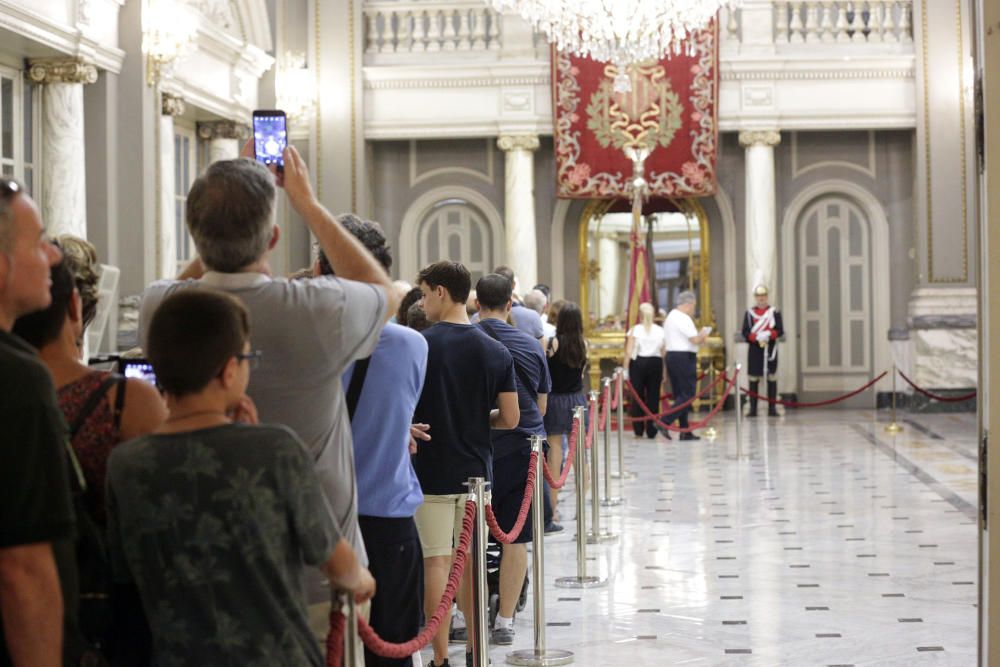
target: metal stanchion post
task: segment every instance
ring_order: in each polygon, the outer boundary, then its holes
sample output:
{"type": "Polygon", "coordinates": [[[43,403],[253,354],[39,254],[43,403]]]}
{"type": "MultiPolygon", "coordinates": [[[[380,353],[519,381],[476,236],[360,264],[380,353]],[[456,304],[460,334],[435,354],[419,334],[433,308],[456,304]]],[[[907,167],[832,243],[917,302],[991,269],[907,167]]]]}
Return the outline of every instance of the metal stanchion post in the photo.
{"type": "Polygon", "coordinates": [[[897,391],[896,384],[897,368],[894,362],[892,369],[892,385],[891,408],[891,423],[885,427],[885,431],[890,434],[895,435],[903,431],[903,427],[897,422],[897,391]]]}
{"type": "Polygon", "coordinates": [[[345,634],[345,640],[344,663],[345,667],[355,667],[359,664],[358,645],[358,619],[355,599],[352,594],[344,595],[347,608],[345,634]]]}
{"type": "Polygon", "coordinates": [[[611,496],[611,465],[612,461],[611,454],[611,395],[612,397],[611,386],[612,378],[604,378],[603,390],[608,413],[604,428],[603,448],[604,470],[603,476],[604,480],[604,490],[601,505],[606,507],[611,506],[616,506],[622,504],[622,498],[611,496]]]}
{"type": "MultiPolygon", "coordinates": [[[[718,435],[718,430],[711,424],[701,432],[702,437],[710,441],[714,441],[718,435]]],[[[709,364],[709,371],[708,378],[711,386],[714,386],[716,378],[716,373],[714,361],[710,359],[709,364]]],[[[709,396],[710,410],[714,402],[714,390],[709,392],[709,396]]]]}
{"type": "Polygon", "coordinates": [[[471,614],[467,613],[466,617],[469,622],[469,634],[472,639],[473,666],[478,667],[489,667],[488,606],[488,596],[486,564],[486,550],[488,535],[488,530],[485,518],[486,506],[486,488],[488,483],[482,477],[474,477],[466,483],[476,505],[476,519],[474,525],[471,559],[473,580],[472,601],[473,609],[471,614]]]}
{"type": "MultiPolygon", "coordinates": [[[[617,433],[618,455],[618,471],[612,473],[612,477],[616,479],[630,479],[636,476],[632,473],[625,470],[623,437],[624,431],[624,395],[625,369],[621,367],[616,369],[616,373],[619,379],[617,391],[617,412],[618,426],[617,433]]],[[[621,494],[624,500],[624,483],[621,486],[621,494]]]]}
{"type": "Polygon", "coordinates": [[[573,662],[573,653],[565,650],[547,650],[545,632],[546,634],[544,588],[544,490],[543,477],[541,473],[543,464],[542,438],[538,436],[530,436],[532,451],[537,454],[536,468],[536,482],[534,487],[532,505],[532,577],[534,625],[534,649],[514,651],[508,654],[506,660],[509,664],[533,667],[544,667],[569,664],[573,662]]]}
{"type": "MultiPolygon", "coordinates": [[[[598,455],[597,430],[601,426],[599,422],[594,429],[595,438],[591,446],[591,454],[590,458],[591,470],[591,530],[587,535],[587,544],[596,544],[613,542],[617,540],[617,536],[601,529],[600,520],[600,459],[598,455]]],[[[598,419],[601,413],[600,404],[596,400],[597,392],[591,392],[592,402],[596,407],[591,418],[598,419]]],[[[605,440],[607,437],[607,430],[605,426],[605,440]]],[[[605,410],[610,410],[608,405],[605,410]]]]}
{"type": "Polygon", "coordinates": [[[742,364],[737,362],[736,367],[735,399],[736,413],[736,429],[737,451],[737,457],[742,457],[742,412],[741,389],[740,387],[742,364]]]}
{"type": "Polygon", "coordinates": [[[576,515],[577,527],[576,540],[577,562],[577,576],[561,577],[556,580],[556,586],[564,588],[591,588],[606,585],[607,580],[594,576],[588,576],[586,567],[585,504],[585,442],[586,422],[584,416],[584,407],[580,406],[574,409],[574,418],[578,425],[577,445],[573,464],[576,493],[576,515]]]}

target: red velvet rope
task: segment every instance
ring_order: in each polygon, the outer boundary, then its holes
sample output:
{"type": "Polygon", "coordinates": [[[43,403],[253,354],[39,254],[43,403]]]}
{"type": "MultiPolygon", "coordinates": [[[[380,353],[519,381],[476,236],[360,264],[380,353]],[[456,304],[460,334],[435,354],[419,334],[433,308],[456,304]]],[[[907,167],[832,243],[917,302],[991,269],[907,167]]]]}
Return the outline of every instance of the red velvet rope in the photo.
{"type": "Polygon", "coordinates": [[[569,436],[569,448],[566,465],[562,469],[560,476],[558,480],[553,477],[548,467],[547,462],[543,461],[543,472],[544,476],[551,488],[558,490],[565,486],[573,462],[579,434],[580,423],[574,418],[573,423],[572,430],[569,436]]]}
{"type": "Polygon", "coordinates": [[[633,398],[643,409],[647,416],[643,417],[631,417],[629,423],[644,422],[652,419],[665,417],[680,411],[688,407],[711,390],[727,377],[725,373],[721,373],[713,382],[705,387],[686,402],[677,406],[673,406],[669,409],[663,412],[654,415],[649,408],[642,401],[631,382],[628,383],[629,390],[633,398]]]}
{"type": "Polygon", "coordinates": [[[329,620],[330,626],[326,642],[326,661],[327,667],[340,667],[343,661],[344,645],[344,638],[346,627],[346,620],[340,609],[339,601],[335,600],[331,608],[329,620]]]}
{"type": "Polygon", "coordinates": [[[794,402],[768,398],[750,390],[741,388],[742,392],[747,395],[767,402],[776,404],[791,408],[818,407],[822,407],[842,402],[866,390],[875,384],[889,373],[885,371],[861,387],[844,395],[824,401],[812,402],[794,402]]]}
{"type": "Polygon", "coordinates": [[[538,461],[539,456],[537,452],[531,452],[525,493],[516,521],[509,533],[504,532],[497,522],[492,505],[486,505],[486,521],[494,538],[502,544],[512,544],[520,535],[524,527],[533,498],[534,489],[536,481],[538,461]]]}
{"type": "Polygon", "coordinates": [[[902,370],[896,369],[899,374],[911,387],[921,394],[936,401],[953,403],[964,402],[976,398],[978,392],[974,391],[968,394],[957,396],[944,396],[933,393],[916,385],[902,370]]]}
{"type": "MultiPolygon", "coordinates": [[[[653,414],[632,389],[633,396],[642,411],[646,413],[648,419],[652,419],[654,423],[659,427],[666,430],[681,433],[689,433],[696,429],[706,426],[721,410],[726,400],[738,382],[738,370],[729,383],[720,400],[707,415],[703,420],[693,423],[689,423],[689,427],[676,427],[671,424],[666,424],[653,414]]],[[[724,373],[718,377],[728,379],[726,374],[724,373]]],[[[697,394],[692,400],[697,397],[697,394]]]]}
{"type": "MultiPolygon", "coordinates": [[[[476,510],[475,503],[470,500],[466,502],[462,533],[445,590],[437,609],[423,629],[415,638],[403,643],[394,643],[383,640],[362,617],[358,619],[359,634],[367,648],[377,655],[387,658],[400,659],[407,657],[427,646],[436,634],[444,618],[450,614],[451,607],[466,565],[473,532],[476,510]]],[[[335,663],[331,658],[332,652],[328,635],[327,667],[340,667],[339,658],[335,663]]],[[[334,613],[331,613],[331,635],[334,628],[334,613]]],[[[335,614],[340,616],[339,611],[335,614]]]]}

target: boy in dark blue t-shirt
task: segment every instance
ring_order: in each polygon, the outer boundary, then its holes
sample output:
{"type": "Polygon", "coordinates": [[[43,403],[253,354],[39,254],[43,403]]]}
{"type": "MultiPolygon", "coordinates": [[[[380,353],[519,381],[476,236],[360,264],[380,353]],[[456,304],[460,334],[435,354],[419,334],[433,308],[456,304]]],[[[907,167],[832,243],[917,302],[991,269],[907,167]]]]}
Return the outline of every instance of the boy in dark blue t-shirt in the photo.
{"type": "MultiPolygon", "coordinates": [[[[537,341],[527,334],[506,322],[512,306],[512,283],[501,274],[490,274],[479,280],[476,289],[480,317],[479,326],[509,350],[514,359],[521,421],[514,430],[492,432],[492,440],[494,448],[492,502],[501,530],[510,531],[516,522],[526,490],[531,450],[529,436],[545,436],[543,420],[547,405],[547,396],[551,389],[551,381],[545,356],[537,341]]],[[[513,616],[527,570],[527,543],[531,541],[531,511],[514,544],[503,545],[500,569],[500,590],[499,611],[492,634],[492,644],[511,645],[514,637],[513,616]]]]}
{"type": "MultiPolygon", "coordinates": [[[[443,260],[426,268],[420,274],[417,282],[424,295],[421,302],[428,319],[436,324],[423,332],[428,344],[427,370],[423,389],[414,414],[414,422],[429,424],[431,440],[419,443],[414,466],[424,494],[424,504],[418,509],[415,517],[423,551],[425,568],[425,610],[428,618],[432,615],[444,591],[461,527],[467,489],[463,485],[471,476],[491,479],[493,463],[490,429],[514,429],[520,420],[512,356],[506,348],[469,322],[465,304],[471,288],[471,276],[463,264],[443,260]]],[[[448,665],[448,624],[443,624],[433,643],[434,655],[431,667],[448,665]]],[[[465,575],[459,594],[459,608],[469,609],[471,592],[465,575]]]]}

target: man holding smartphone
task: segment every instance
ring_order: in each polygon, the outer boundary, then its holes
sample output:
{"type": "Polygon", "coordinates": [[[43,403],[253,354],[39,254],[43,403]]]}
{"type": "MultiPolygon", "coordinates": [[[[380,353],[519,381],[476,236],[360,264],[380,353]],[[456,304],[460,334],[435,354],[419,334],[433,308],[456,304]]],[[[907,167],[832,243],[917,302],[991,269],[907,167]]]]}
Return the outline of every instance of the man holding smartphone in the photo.
{"type": "MultiPolygon", "coordinates": [[[[247,159],[225,160],[214,163],[194,183],[187,198],[186,221],[199,255],[176,280],[153,283],[144,293],[139,322],[139,338],[144,344],[150,320],[161,300],[180,289],[207,287],[231,293],[245,304],[253,322],[256,346],[262,351],[262,360],[246,392],[258,407],[261,422],[288,425],[306,445],[311,453],[335,523],[365,566],[368,560],[358,526],[353,446],[341,377],[348,364],[373,353],[383,325],[395,311],[399,300],[383,267],[315,198],[304,160],[293,146],[283,150],[284,170],[247,159]],[[269,255],[278,242],[280,230],[273,220],[277,186],[284,188],[291,206],[306,222],[337,276],[291,281],[271,276],[269,255]]],[[[243,156],[253,156],[253,141],[244,146],[243,156]]]]}

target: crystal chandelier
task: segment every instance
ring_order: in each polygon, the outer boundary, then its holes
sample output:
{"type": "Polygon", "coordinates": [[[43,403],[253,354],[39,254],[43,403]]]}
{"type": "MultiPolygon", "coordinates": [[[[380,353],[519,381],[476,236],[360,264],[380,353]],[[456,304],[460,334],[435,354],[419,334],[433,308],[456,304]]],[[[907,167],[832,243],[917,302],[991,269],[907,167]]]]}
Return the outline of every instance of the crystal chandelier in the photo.
{"type": "Polygon", "coordinates": [[[615,65],[618,71],[615,83],[616,92],[629,92],[631,85],[626,70],[629,64],[681,54],[691,47],[684,41],[692,32],[704,27],[722,6],[733,4],[732,0],[486,0],[498,11],[513,10],[528,21],[561,51],[615,65]]]}

